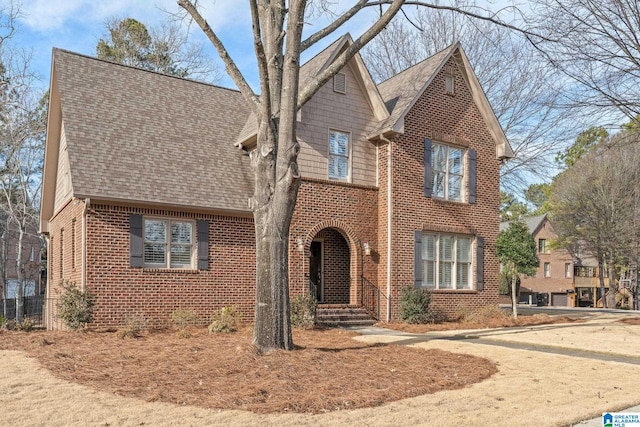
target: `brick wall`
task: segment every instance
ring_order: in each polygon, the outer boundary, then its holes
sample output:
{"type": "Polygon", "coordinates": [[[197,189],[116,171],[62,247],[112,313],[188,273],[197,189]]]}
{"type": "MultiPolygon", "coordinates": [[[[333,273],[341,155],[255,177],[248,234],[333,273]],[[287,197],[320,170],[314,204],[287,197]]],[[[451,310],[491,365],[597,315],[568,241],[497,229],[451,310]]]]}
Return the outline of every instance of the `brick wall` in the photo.
{"type": "Polygon", "coordinates": [[[535,292],[564,293],[569,289],[573,289],[573,260],[571,255],[567,250],[562,248],[554,249],[549,248],[551,243],[557,236],[548,220],[545,220],[542,227],[538,230],[534,236],[537,249],[539,239],[546,239],[546,251],[542,253],[538,253],[540,264],[534,277],[523,277],[521,283],[521,290],[535,292]],[[550,263],[550,275],[545,278],[544,271],[544,262],[550,263]],[[569,263],[569,277],[565,277],[565,263],[569,263]]]}
{"type": "MultiPolygon", "coordinates": [[[[308,289],[309,259],[309,248],[314,238],[320,237],[324,230],[329,229],[337,231],[344,239],[348,247],[348,253],[342,248],[341,253],[348,258],[343,265],[349,265],[350,303],[359,303],[360,277],[363,275],[373,282],[377,283],[379,261],[377,232],[378,194],[377,188],[321,180],[303,179],[299,190],[297,203],[290,230],[290,254],[289,258],[290,288],[292,293],[298,293],[308,289]],[[370,256],[364,256],[362,244],[368,243],[372,249],[370,256]],[[303,254],[297,250],[297,239],[302,239],[305,249],[303,254]]],[[[325,266],[325,275],[329,271],[325,266]]]]}
{"type": "MultiPolygon", "coordinates": [[[[450,317],[455,316],[460,309],[479,307],[498,303],[498,274],[499,266],[495,253],[495,245],[499,224],[499,162],[496,158],[496,145],[459,71],[455,78],[456,91],[454,96],[445,94],[444,68],[414,105],[405,118],[405,134],[400,136],[393,144],[393,208],[392,275],[391,314],[395,320],[398,316],[398,305],[401,288],[414,285],[414,230],[430,230],[483,236],[484,240],[484,290],[479,292],[473,291],[433,291],[433,305],[450,317]],[[477,204],[451,202],[425,197],[423,193],[424,171],[424,141],[425,137],[437,142],[477,150],[477,204]]],[[[449,64],[457,68],[454,61],[450,60],[449,64]]],[[[380,179],[381,194],[384,179],[380,179]]],[[[385,168],[380,164],[381,171],[385,168]]]]}
{"type": "MultiPolygon", "coordinates": [[[[87,288],[97,296],[98,302],[96,308],[94,325],[99,326],[115,326],[124,324],[130,319],[143,317],[151,327],[168,325],[171,312],[179,308],[190,308],[195,311],[201,323],[208,323],[211,313],[224,306],[237,305],[247,321],[252,321],[255,295],[255,255],[253,219],[104,205],[92,205],[87,216],[88,241],[87,250],[87,288]],[[209,270],[177,270],[138,268],[130,267],[129,217],[131,213],[171,218],[205,219],[209,221],[209,270]]],[[[81,210],[69,206],[52,222],[53,250],[50,259],[52,291],[51,298],[59,297],[60,265],[58,236],[61,229],[75,218],[80,222],[81,210]]],[[[64,278],[80,283],[79,268],[72,269],[67,254],[71,247],[66,228],[64,233],[64,278]]]]}

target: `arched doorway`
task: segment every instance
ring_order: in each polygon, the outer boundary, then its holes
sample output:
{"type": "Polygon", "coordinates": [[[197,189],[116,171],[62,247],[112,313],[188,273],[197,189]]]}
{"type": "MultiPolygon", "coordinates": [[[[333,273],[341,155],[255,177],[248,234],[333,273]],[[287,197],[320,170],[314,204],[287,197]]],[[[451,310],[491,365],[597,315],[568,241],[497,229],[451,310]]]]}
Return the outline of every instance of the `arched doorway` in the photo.
{"type": "Polygon", "coordinates": [[[351,304],[351,253],[348,241],[338,229],[331,227],[319,230],[311,241],[309,253],[309,278],[311,290],[320,304],[351,304]]]}

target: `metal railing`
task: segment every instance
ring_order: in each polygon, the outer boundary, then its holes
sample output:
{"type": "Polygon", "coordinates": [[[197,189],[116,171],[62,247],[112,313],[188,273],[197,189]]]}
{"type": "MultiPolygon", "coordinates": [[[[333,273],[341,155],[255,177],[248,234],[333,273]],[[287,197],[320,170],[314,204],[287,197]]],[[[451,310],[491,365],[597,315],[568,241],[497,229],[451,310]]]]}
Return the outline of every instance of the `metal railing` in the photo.
{"type": "MultiPolygon", "coordinates": [[[[29,296],[27,297],[23,297],[23,318],[28,320],[37,326],[43,326],[44,315],[43,317],[45,300],[44,296],[29,296]]],[[[0,299],[0,313],[6,320],[11,320],[16,318],[16,299],[0,299]]]]}
{"type": "Polygon", "coordinates": [[[361,278],[361,305],[368,313],[370,315],[377,320],[380,320],[380,312],[381,292],[379,288],[374,284],[363,276],[361,278]]]}

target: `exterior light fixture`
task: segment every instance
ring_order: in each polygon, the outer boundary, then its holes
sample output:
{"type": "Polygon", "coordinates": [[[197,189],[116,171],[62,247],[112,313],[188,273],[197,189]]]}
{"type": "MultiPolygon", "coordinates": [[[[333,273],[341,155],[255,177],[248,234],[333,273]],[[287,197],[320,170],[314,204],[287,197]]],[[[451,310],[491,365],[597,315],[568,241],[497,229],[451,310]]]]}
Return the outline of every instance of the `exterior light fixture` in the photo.
{"type": "Polygon", "coordinates": [[[365,242],[363,245],[365,255],[368,256],[372,255],[371,254],[371,248],[369,244],[370,243],[365,242]]]}
{"type": "Polygon", "coordinates": [[[301,253],[305,252],[304,251],[304,242],[302,238],[298,238],[296,242],[297,244],[297,250],[301,253]]]}

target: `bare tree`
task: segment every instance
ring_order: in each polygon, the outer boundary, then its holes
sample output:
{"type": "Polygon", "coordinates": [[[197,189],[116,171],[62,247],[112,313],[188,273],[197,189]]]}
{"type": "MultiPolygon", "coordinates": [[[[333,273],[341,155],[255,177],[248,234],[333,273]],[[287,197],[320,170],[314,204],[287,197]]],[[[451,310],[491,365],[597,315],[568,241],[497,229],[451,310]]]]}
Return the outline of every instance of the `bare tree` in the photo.
{"type": "MultiPolygon", "coordinates": [[[[277,348],[293,349],[289,312],[288,238],[290,224],[296,202],[300,179],[297,158],[300,148],[296,138],[296,112],[363,47],[377,35],[406,4],[437,8],[444,7],[434,3],[417,1],[391,0],[381,1],[359,0],[349,9],[335,18],[329,25],[302,40],[306,12],[312,3],[304,0],[250,0],[254,46],[260,83],[260,94],[254,93],[217,34],[201,15],[194,0],[179,0],[178,4],[187,11],[208,37],[225,63],[227,72],[239,89],[257,120],[257,145],[250,155],[255,181],[254,193],[250,201],[253,212],[256,236],[256,290],[255,319],[253,343],[261,351],[277,348]],[[322,70],[303,86],[299,86],[300,54],[335,31],[364,8],[373,6],[380,7],[380,17],[334,59],[333,63],[322,70]]],[[[461,13],[509,26],[488,14],[484,16],[463,8],[448,7],[461,13]]]]}
{"type": "MultiPolygon", "coordinates": [[[[24,253],[25,239],[28,233],[35,233],[37,221],[43,156],[46,108],[46,98],[35,95],[32,90],[32,76],[28,71],[28,55],[10,45],[11,39],[15,33],[15,22],[18,12],[12,3],[5,9],[0,11],[2,22],[0,28],[0,95],[0,215],[7,221],[4,233],[6,252],[15,251],[15,267],[17,275],[16,310],[16,320],[22,323],[23,311],[23,299],[28,256],[24,253]],[[14,247],[9,236],[14,232],[17,234],[14,247]]],[[[4,273],[10,266],[4,265],[4,273]]]]}
{"type": "Polygon", "coordinates": [[[108,35],[98,41],[96,49],[99,58],[180,77],[188,77],[213,82],[219,81],[222,77],[221,72],[212,59],[205,54],[202,45],[190,42],[187,33],[181,29],[180,25],[174,21],[166,21],[157,26],[148,29],[143,23],[131,18],[109,18],[105,24],[108,35]]]}
{"type": "MultiPolygon", "coordinates": [[[[466,15],[447,9],[422,8],[403,19],[395,20],[372,41],[363,51],[363,56],[376,80],[384,80],[432,55],[457,41],[461,41],[497,117],[513,147],[516,156],[501,167],[501,184],[504,191],[519,194],[534,179],[546,181],[555,173],[554,164],[549,157],[566,145],[575,132],[579,111],[565,108],[562,75],[544,61],[526,36],[486,21],[478,21],[466,15]]],[[[478,8],[475,1],[456,0],[451,3],[459,7],[478,8]]],[[[510,12],[518,16],[520,12],[515,8],[510,8],[510,12]]]]}
{"type": "Polygon", "coordinates": [[[631,257],[635,248],[637,233],[633,228],[637,222],[637,202],[635,193],[640,183],[636,181],[637,175],[638,149],[622,142],[627,140],[621,136],[606,140],[576,161],[576,163],[558,176],[553,185],[552,195],[554,228],[558,233],[561,243],[565,246],[581,247],[597,259],[599,270],[599,277],[603,306],[606,306],[603,269],[606,264],[610,273],[610,297],[615,294],[615,265],[620,261],[631,257]]]}
{"type": "MultiPolygon", "coordinates": [[[[545,40],[534,40],[537,46],[553,66],[578,83],[573,85],[570,94],[571,105],[589,109],[592,115],[611,119],[612,112],[620,112],[630,118],[636,117],[640,112],[640,8],[636,1],[602,0],[535,0],[536,29],[546,36],[545,40]]],[[[619,115],[613,119],[619,120],[619,115]]]]}

